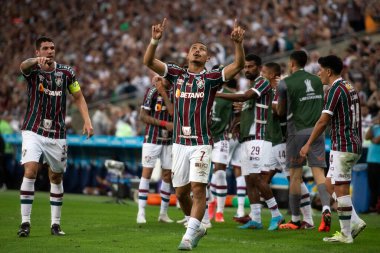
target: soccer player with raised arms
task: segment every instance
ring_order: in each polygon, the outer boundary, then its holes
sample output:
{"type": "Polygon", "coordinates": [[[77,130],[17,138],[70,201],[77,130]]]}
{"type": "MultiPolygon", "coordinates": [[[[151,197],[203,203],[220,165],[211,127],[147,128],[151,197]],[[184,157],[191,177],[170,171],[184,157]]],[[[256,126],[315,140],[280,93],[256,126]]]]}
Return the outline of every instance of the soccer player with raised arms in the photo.
{"type": "Polygon", "coordinates": [[[61,212],[64,191],[62,182],[63,174],[66,170],[67,152],[65,120],[66,110],[66,91],[72,95],[82,117],[84,121],[83,133],[87,133],[88,138],[93,135],[93,129],[89,115],[87,105],[82,93],[74,71],[72,67],[55,62],[55,45],[52,39],[45,37],[41,37],[35,41],[36,53],[36,57],[25,60],[21,63],[20,68],[27,82],[28,100],[28,105],[22,128],[22,155],[21,162],[24,166],[24,175],[20,190],[21,209],[22,223],[18,232],[19,237],[25,237],[29,236],[31,225],[31,213],[34,196],[34,186],[38,171],[40,158],[43,156],[45,162],[49,163],[49,178],[51,185],[50,194],[51,216],[51,234],[60,236],[65,234],[60,227],[61,212]]]}
{"type": "Polygon", "coordinates": [[[182,68],[174,64],[167,64],[155,58],[155,51],[166,27],[166,18],[162,23],[152,26],[152,38],[144,56],[144,64],[160,75],[165,77],[171,84],[175,91],[174,108],[173,150],[172,181],[183,212],[188,219],[188,227],[177,249],[184,250],[190,250],[197,246],[198,242],[206,233],[206,229],[201,223],[206,207],[206,188],[210,171],[212,146],[213,142],[208,124],[210,119],[211,109],[217,89],[227,80],[232,79],[244,66],[244,51],[243,46],[244,30],[235,22],[231,34],[231,38],[235,46],[235,58],[233,62],[224,68],[210,71],[205,70],[205,63],[209,60],[208,47],[199,41],[191,45],[187,56],[188,68],[182,68]],[[193,200],[189,195],[193,191],[193,200]]]}

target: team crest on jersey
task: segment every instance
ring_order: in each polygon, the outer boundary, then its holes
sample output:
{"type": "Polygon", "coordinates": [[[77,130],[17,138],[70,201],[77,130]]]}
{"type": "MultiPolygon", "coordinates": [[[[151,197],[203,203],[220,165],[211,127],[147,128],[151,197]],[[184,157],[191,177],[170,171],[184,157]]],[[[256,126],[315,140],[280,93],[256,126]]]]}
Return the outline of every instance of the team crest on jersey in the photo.
{"type": "Polygon", "coordinates": [[[186,136],[190,136],[191,134],[191,127],[189,126],[182,126],[182,133],[186,136]]]}
{"type": "Polygon", "coordinates": [[[205,83],[203,79],[199,78],[199,80],[198,78],[196,82],[198,89],[200,89],[204,88],[205,83]]]}
{"type": "Polygon", "coordinates": [[[52,120],[46,119],[44,119],[43,122],[43,127],[46,129],[50,129],[52,125],[52,120]]]}
{"type": "Polygon", "coordinates": [[[182,86],[184,82],[184,79],[179,78],[177,81],[177,85],[180,86],[182,86]]]}
{"type": "Polygon", "coordinates": [[[63,83],[63,72],[57,72],[53,75],[55,75],[55,82],[58,87],[61,87],[63,83]]]}

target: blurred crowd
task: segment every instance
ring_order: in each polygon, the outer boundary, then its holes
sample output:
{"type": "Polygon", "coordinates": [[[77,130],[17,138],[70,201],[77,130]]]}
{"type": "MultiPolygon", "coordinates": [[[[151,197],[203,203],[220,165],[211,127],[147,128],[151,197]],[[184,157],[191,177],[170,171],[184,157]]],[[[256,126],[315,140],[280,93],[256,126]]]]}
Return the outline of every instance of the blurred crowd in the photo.
{"type": "MultiPolygon", "coordinates": [[[[141,101],[145,91],[150,85],[152,74],[142,64],[142,59],[145,49],[151,38],[151,25],[162,21],[164,17],[168,17],[168,26],[158,50],[158,57],[166,61],[173,61],[179,64],[183,64],[189,44],[199,40],[208,44],[211,55],[207,68],[217,64],[226,64],[232,60],[233,45],[230,40],[229,36],[235,17],[246,30],[244,46],[246,51],[263,56],[273,55],[322,42],[328,42],[339,36],[362,31],[377,32],[380,24],[380,1],[370,0],[224,0],[217,1],[207,0],[172,1],[137,0],[99,0],[95,1],[77,0],[57,1],[27,0],[15,0],[2,3],[2,14],[0,18],[0,70],[0,97],[1,117],[7,120],[15,131],[18,131],[26,109],[26,86],[19,69],[20,62],[34,55],[34,40],[43,34],[53,38],[56,45],[56,58],[58,62],[74,66],[84,94],[88,103],[117,98],[126,94],[128,98],[137,98],[141,101]]],[[[361,97],[368,106],[369,113],[374,114],[380,109],[379,91],[380,71],[379,58],[379,44],[365,39],[358,40],[354,38],[344,54],[347,75],[361,92],[361,97]]],[[[100,103],[93,117],[96,133],[107,134],[136,135],[142,131],[137,123],[137,109],[133,106],[116,107],[100,103]]],[[[311,52],[309,70],[315,73],[317,66],[318,52],[311,52]]]]}

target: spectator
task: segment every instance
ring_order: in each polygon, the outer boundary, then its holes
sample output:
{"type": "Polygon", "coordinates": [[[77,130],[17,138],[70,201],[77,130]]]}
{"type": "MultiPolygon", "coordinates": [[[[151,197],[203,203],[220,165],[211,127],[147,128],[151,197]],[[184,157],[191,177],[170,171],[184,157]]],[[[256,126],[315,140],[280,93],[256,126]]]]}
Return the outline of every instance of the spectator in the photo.
{"type": "Polygon", "coordinates": [[[370,211],[376,211],[380,214],[380,155],[379,157],[380,149],[380,114],[373,120],[373,124],[367,132],[365,138],[371,141],[369,147],[367,156],[368,170],[368,181],[370,189],[371,195],[370,207],[370,211]]]}

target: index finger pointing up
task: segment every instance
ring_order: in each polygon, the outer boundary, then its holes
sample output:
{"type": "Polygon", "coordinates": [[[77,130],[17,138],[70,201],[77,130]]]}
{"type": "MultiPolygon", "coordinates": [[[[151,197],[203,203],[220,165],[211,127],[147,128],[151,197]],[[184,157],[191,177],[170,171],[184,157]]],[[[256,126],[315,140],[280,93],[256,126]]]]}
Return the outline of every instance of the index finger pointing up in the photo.
{"type": "Polygon", "coordinates": [[[238,23],[236,18],[235,17],[234,24],[234,29],[236,29],[238,27],[238,23]]]}
{"type": "Polygon", "coordinates": [[[163,29],[165,28],[167,19],[165,17],[161,25],[163,29]]]}

